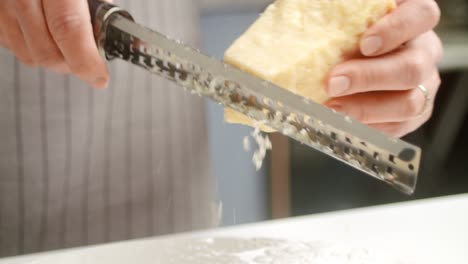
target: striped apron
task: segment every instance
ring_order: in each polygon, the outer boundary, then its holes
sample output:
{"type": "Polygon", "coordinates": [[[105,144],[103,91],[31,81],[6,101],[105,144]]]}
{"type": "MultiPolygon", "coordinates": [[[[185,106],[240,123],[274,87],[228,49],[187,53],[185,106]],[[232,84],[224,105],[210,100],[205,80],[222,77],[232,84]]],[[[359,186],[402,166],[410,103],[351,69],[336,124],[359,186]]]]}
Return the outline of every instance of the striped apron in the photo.
{"type": "MultiPolygon", "coordinates": [[[[181,89],[158,77],[152,76],[137,68],[117,60],[110,63],[112,80],[108,90],[93,90],[75,78],[21,65],[8,51],[0,49],[0,256],[8,256],[151,236],[211,227],[213,223],[213,181],[210,164],[204,101],[186,93],[181,89]]],[[[194,0],[119,0],[115,2],[130,11],[138,22],[193,45],[199,44],[198,9],[194,0]]]]}

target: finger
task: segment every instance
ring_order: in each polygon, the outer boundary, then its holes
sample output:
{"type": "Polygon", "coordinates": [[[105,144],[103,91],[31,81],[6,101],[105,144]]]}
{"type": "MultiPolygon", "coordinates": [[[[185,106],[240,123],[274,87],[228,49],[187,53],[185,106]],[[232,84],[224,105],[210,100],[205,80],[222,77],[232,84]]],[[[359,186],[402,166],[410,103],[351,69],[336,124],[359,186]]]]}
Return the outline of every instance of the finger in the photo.
{"type": "Polygon", "coordinates": [[[415,131],[430,119],[434,110],[432,108],[431,111],[419,118],[414,120],[397,123],[387,123],[369,124],[369,126],[379,130],[385,133],[394,137],[399,138],[404,136],[415,131]]]}
{"type": "Polygon", "coordinates": [[[5,35],[2,30],[0,33],[0,46],[4,48],[9,49],[9,46],[5,35]]]}
{"type": "Polygon", "coordinates": [[[374,91],[404,90],[413,88],[422,83],[431,74],[437,59],[441,56],[442,48],[436,35],[428,34],[424,34],[410,43],[404,48],[387,55],[371,58],[358,59],[347,61],[337,66],[332,70],[328,81],[327,92],[330,97],[338,97],[358,93],[374,91]]]}
{"type": "Polygon", "coordinates": [[[8,22],[9,27],[5,28],[5,33],[6,41],[9,45],[11,50],[20,61],[26,65],[33,67],[36,66],[30,54],[28,49],[22,32],[18,22],[12,17],[8,22]]]}
{"type": "Polygon", "coordinates": [[[46,67],[50,67],[62,63],[64,60],[63,56],[53,40],[48,30],[42,7],[42,3],[41,0],[16,0],[14,3],[17,17],[22,18],[18,20],[26,41],[26,45],[35,64],[46,67]]]}
{"type": "Polygon", "coordinates": [[[364,35],[361,40],[360,45],[361,53],[366,56],[374,56],[384,54],[397,48],[417,36],[434,28],[439,22],[441,13],[437,3],[433,0],[413,0],[411,1],[403,1],[394,11],[387,15],[370,28],[364,35]]]}
{"type": "MultiPolygon", "coordinates": [[[[4,31],[3,27],[0,27],[0,46],[8,49],[6,33],[4,31]]],[[[0,12],[0,25],[7,25],[6,16],[5,12],[0,12]]],[[[5,2],[0,2],[0,8],[1,10],[5,9],[5,2]]]]}
{"type": "Polygon", "coordinates": [[[429,58],[433,58],[433,60],[436,64],[440,63],[443,58],[444,50],[442,42],[435,32],[431,30],[431,31],[427,32],[423,34],[411,41],[407,43],[407,47],[414,50],[424,48],[426,51],[429,58]]]}
{"type": "Polygon", "coordinates": [[[64,74],[68,74],[72,73],[70,69],[66,63],[60,63],[60,64],[50,67],[51,70],[58,73],[64,74]]]}
{"type": "Polygon", "coordinates": [[[7,2],[2,2],[2,10],[0,13],[0,25],[4,25],[2,28],[2,35],[4,46],[9,49],[19,59],[25,63],[32,66],[33,63],[30,59],[29,53],[24,43],[24,38],[15,16],[12,12],[12,10],[5,8],[10,4],[7,2]]]}
{"type": "Polygon", "coordinates": [[[353,95],[341,98],[339,100],[327,102],[327,106],[339,112],[358,120],[363,123],[368,124],[390,122],[402,122],[413,118],[423,111],[425,99],[424,94],[420,91],[416,89],[412,89],[414,90],[391,92],[373,92],[353,95]]]}
{"type": "Polygon", "coordinates": [[[106,64],[100,56],[94,40],[87,1],[65,0],[58,1],[54,0],[43,0],[43,4],[49,30],[55,42],[58,46],[64,56],[67,63],[74,74],[97,88],[102,88],[106,87],[109,81],[109,76],[106,64]]]}
{"type": "MultiPolygon", "coordinates": [[[[424,92],[417,88],[412,90],[400,91],[374,92],[361,93],[334,99],[326,103],[327,106],[356,119],[366,124],[381,123],[388,123],[401,122],[413,119],[422,113],[427,104],[432,104],[433,101],[428,102],[424,92]]],[[[423,84],[428,90],[430,98],[434,98],[440,85],[440,78],[438,72],[434,69],[433,77],[423,84]]]]}

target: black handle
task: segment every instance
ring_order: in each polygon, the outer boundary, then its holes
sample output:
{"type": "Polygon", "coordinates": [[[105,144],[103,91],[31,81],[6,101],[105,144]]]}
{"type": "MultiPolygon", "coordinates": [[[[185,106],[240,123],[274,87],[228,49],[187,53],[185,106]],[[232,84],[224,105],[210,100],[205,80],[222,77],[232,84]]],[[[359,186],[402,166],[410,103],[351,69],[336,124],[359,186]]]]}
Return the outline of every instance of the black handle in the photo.
{"type": "Polygon", "coordinates": [[[89,11],[91,16],[91,21],[93,25],[93,26],[97,26],[99,24],[104,23],[106,19],[107,19],[113,14],[117,13],[131,20],[133,20],[132,16],[126,11],[123,9],[117,6],[107,2],[100,0],[88,0],[89,11]]]}
{"type": "Polygon", "coordinates": [[[107,37],[107,28],[110,21],[114,15],[120,15],[125,17],[133,21],[132,16],[128,12],[117,6],[100,0],[88,0],[89,10],[91,17],[91,22],[93,26],[94,35],[99,50],[102,56],[105,57],[105,51],[104,49],[107,37]]]}
{"type": "Polygon", "coordinates": [[[105,3],[99,0],[88,0],[89,9],[91,17],[91,20],[94,26],[95,22],[97,11],[102,4],[106,4],[105,3]]]}

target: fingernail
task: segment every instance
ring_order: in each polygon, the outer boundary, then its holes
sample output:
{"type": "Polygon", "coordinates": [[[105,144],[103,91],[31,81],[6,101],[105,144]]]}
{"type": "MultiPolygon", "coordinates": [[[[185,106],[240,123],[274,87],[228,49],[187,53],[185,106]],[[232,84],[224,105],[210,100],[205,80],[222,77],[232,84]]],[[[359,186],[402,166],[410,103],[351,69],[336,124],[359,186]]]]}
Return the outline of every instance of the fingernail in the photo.
{"type": "Polygon", "coordinates": [[[100,88],[103,89],[108,87],[109,82],[108,78],[104,77],[98,77],[98,79],[97,77],[93,83],[96,88],[100,88]]]}
{"type": "Polygon", "coordinates": [[[328,94],[333,97],[341,95],[345,93],[350,87],[350,80],[348,77],[344,76],[337,76],[330,79],[329,84],[328,94]]]}
{"type": "Polygon", "coordinates": [[[383,44],[382,37],[372,36],[364,39],[361,44],[361,51],[365,56],[369,56],[374,54],[380,50],[383,44]]]}

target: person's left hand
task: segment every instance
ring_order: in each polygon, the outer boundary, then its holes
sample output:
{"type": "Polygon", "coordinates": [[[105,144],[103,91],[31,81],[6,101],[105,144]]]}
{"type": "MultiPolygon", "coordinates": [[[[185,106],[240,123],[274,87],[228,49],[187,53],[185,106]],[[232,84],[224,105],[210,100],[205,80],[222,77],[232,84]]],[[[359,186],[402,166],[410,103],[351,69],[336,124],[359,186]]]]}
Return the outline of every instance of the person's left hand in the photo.
{"type": "Polygon", "coordinates": [[[440,17],[440,10],[435,0],[400,0],[396,9],[384,17],[369,29],[363,36],[360,43],[360,50],[364,57],[344,62],[333,69],[328,80],[327,93],[334,98],[327,102],[327,106],[357,119],[362,122],[396,137],[401,137],[417,129],[429,119],[432,113],[433,103],[418,86],[422,85],[427,89],[430,98],[434,98],[441,83],[437,65],[441,60],[443,52],[441,41],[432,29],[438,24],[440,17]]]}

